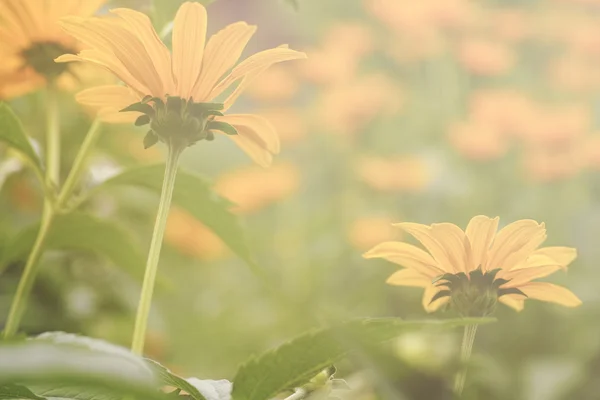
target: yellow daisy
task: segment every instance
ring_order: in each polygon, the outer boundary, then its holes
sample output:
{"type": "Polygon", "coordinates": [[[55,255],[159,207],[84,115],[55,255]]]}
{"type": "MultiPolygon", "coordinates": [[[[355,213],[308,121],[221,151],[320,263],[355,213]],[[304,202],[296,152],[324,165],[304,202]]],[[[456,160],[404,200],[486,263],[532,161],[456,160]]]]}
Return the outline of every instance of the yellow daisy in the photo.
{"type": "Polygon", "coordinates": [[[113,9],[110,16],[91,18],[70,17],[63,19],[61,24],[64,30],[85,44],[86,48],[77,55],[67,54],[58,58],[57,62],[84,61],[104,67],[118,77],[127,86],[106,86],[89,89],[79,94],[78,101],[96,107],[104,118],[114,118],[116,112],[124,110],[123,116],[136,121],[137,125],[150,124],[151,130],[144,141],[147,147],[159,140],[171,145],[188,146],[202,139],[213,140],[213,131],[225,132],[257,163],[264,166],[270,165],[273,154],[279,153],[279,139],[272,125],[261,116],[249,114],[223,114],[234,102],[251,81],[273,64],[288,60],[306,58],[305,54],[282,46],[257,53],[236,65],[244,48],[257,28],[242,22],[233,23],[206,40],[207,13],[204,7],[197,3],[186,2],[180,7],[174,20],[172,38],[172,52],[163,44],[146,15],[129,9],[113,9]],[[234,84],[238,84],[222,102],[212,103],[234,84]]]}
{"type": "Polygon", "coordinates": [[[469,223],[465,231],[450,223],[433,224],[429,226],[415,223],[402,223],[394,224],[418,240],[427,251],[403,242],[383,242],[364,254],[364,258],[382,258],[405,267],[388,278],[388,285],[424,287],[423,306],[429,313],[448,303],[464,316],[481,316],[490,314],[498,301],[518,311],[522,310],[526,298],[556,303],[568,307],[580,306],[581,302],[578,297],[565,288],[546,282],[533,282],[533,280],[545,277],[560,269],[565,269],[576,257],[576,249],[566,247],[539,247],[546,238],[545,225],[532,220],[520,220],[506,226],[497,232],[499,217],[475,216],[469,223]]]}
{"type": "Polygon", "coordinates": [[[74,77],[64,72],[71,72],[67,66],[55,63],[54,59],[63,53],[79,51],[79,45],[73,38],[63,32],[58,24],[60,19],[68,15],[87,17],[94,13],[106,0],[0,0],[0,56],[2,60],[0,64],[0,99],[16,97],[39,88],[50,82],[57,80],[57,85],[70,84],[74,77]]]}

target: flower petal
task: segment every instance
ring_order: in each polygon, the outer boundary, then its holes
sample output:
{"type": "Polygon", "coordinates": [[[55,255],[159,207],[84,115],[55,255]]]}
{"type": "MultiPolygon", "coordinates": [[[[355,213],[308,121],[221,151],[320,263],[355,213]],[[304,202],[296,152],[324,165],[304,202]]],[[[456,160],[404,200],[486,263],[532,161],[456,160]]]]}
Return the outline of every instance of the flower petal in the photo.
{"type": "Polygon", "coordinates": [[[494,240],[487,259],[484,271],[488,271],[499,268],[509,270],[521,262],[527,259],[540,244],[544,241],[546,237],[544,224],[539,224],[533,220],[521,220],[510,224],[499,231],[494,240]]]}
{"type": "Polygon", "coordinates": [[[177,81],[177,91],[175,94],[187,100],[191,96],[193,88],[200,75],[203,59],[207,25],[207,16],[206,9],[199,3],[186,2],[179,9],[174,20],[172,39],[173,56],[172,65],[173,73],[177,81]]]}
{"type": "Polygon", "coordinates": [[[405,243],[392,241],[379,244],[364,254],[363,257],[368,259],[373,258],[383,258],[389,261],[418,272],[422,275],[427,277],[430,281],[434,278],[443,274],[445,272],[436,266],[436,262],[431,255],[415,246],[405,243]]]}
{"type": "Polygon", "coordinates": [[[118,16],[128,24],[130,30],[136,33],[149,56],[163,84],[163,90],[165,94],[174,93],[175,90],[171,65],[171,56],[169,51],[157,34],[149,18],[144,14],[130,9],[122,8],[109,10],[110,12],[118,16]]]}
{"type": "Polygon", "coordinates": [[[545,282],[531,282],[524,285],[517,287],[530,298],[562,305],[568,307],[575,307],[581,305],[581,300],[569,290],[563,287],[545,282]]]}
{"type": "Polygon", "coordinates": [[[202,67],[200,75],[194,86],[192,95],[195,100],[201,102],[210,100],[208,97],[212,90],[220,79],[235,65],[248,42],[256,30],[256,26],[251,26],[244,22],[239,22],[229,25],[220,31],[210,37],[204,51],[204,56],[202,62],[202,67]]]}
{"type": "Polygon", "coordinates": [[[496,277],[508,280],[510,281],[500,287],[504,288],[517,287],[533,280],[545,277],[561,269],[561,266],[557,265],[546,265],[537,267],[521,269],[509,271],[502,270],[496,277]]]}
{"type": "Polygon", "coordinates": [[[389,277],[385,282],[389,284],[395,286],[401,286],[426,287],[431,284],[431,279],[424,276],[420,273],[413,269],[403,269],[398,271],[397,271],[389,277]]]}
{"type": "Polygon", "coordinates": [[[443,305],[449,301],[449,297],[445,297],[438,299],[433,302],[431,302],[432,299],[441,289],[431,284],[425,288],[422,300],[422,304],[427,313],[431,313],[439,309],[443,305]]]}
{"type": "Polygon", "coordinates": [[[125,86],[111,85],[106,85],[87,89],[80,92],[76,95],[76,100],[82,104],[90,107],[98,112],[98,116],[102,121],[112,123],[131,123],[135,121],[137,117],[142,114],[135,112],[119,112],[124,108],[141,100],[134,92],[125,86]]]}
{"type": "MultiPolygon", "coordinates": [[[[287,46],[281,46],[276,48],[263,51],[250,56],[233,69],[230,74],[218,83],[209,95],[209,99],[213,99],[222,93],[228,87],[239,79],[241,79],[248,75],[254,78],[261,72],[273,64],[290,60],[306,58],[306,54],[287,48],[287,46]]],[[[239,96],[239,92],[235,97],[239,96]]],[[[246,79],[246,84],[249,82],[246,79]]]]}
{"type": "Polygon", "coordinates": [[[502,296],[497,300],[502,303],[512,308],[518,312],[522,311],[524,307],[524,302],[526,298],[524,296],[515,294],[510,294],[502,296]]]}
{"type": "Polygon", "coordinates": [[[431,225],[431,233],[433,236],[445,251],[450,262],[457,271],[467,273],[471,270],[470,266],[472,265],[471,258],[471,250],[470,243],[464,232],[456,225],[449,223],[440,223],[431,225]]]}
{"type": "Polygon", "coordinates": [[[215,118],[215,121],[221,121],[229,124],[236,128],[238,134],[231,137],[243,137],[250,140],[271,153],[276,154],[280,152],[280,143],[279,138],[275,129],[266,118],[255,114],[229,114],[224,116],[215,118]]]}
{"type": "Polygon", "coordinates": [[[492,219],[486,216],[480,215],[472,218],[469,223],[466,229],[466,233],[471,245],[473,269],[476,269],[480,266],[484,265],[498,226],[499,218],[497,217],[492,219]]]}
{"type": "Polygon", "coordinates": [[[564,269],[577,257],[577,251],[575,248],[565,247],[560,247],[546,247],[538,249],[532,253],[528,259],[516,265],[512,269],[512,271],[525,268],[532,268],[551,265],[557,265],[564,269]]]}
{"type": "Polygon", "coordinates": [[[460,272],[460,270],[456,269],[448,257],[446,250],[435,237],[432,232],[432,228],[426,225],[405,222],[405,223],[392,224],[394,226],[399,227],[417,239],[429,252],[432,255],[436,262],[437,267],[444,271],[451,273],[460,272]]]}

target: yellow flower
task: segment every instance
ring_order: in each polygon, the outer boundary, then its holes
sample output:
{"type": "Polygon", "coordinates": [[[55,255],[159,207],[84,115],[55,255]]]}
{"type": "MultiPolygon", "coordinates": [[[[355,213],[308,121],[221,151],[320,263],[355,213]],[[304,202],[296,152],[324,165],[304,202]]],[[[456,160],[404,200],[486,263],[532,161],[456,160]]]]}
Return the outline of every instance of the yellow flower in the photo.
{"type": "Polygon", "coordinates": [[[403,242],[383,242],[364,254],[364,258],[382,258],[405,267],[388,278],[388,285],[424,287],[423,306],[429,312],[435,311],[446,302],[464,316],[490,315],[498,301],[518,311],[522,310],[526,298],[556,303],[568,307],[578,306],[582,303],[573,293],[565,288],[546,282],[533,282],[568,266],[576,258],[576,250],[568,247],[539,247],[546,238],[545,225],[532,220],[520,220],[506,226],[496,233],[499,219],[476,215],[469,223],[465,231],[450,223],[433,224],[429,226],[415,223],[394,224],[418,240],[427,251],[403,242]]]}
{"type": "Polygon", "coordinates": [[[172,54],[159,38],[147,16],[137,11],[122,8],[111,10],[111,15],[98,18],[69,17],[62,20],[61,24],[64,30],[82,42],[87,47],[77,55],[67,54],[58,58],[56,62],[84,61],[106,68],[124,82],[126,86],[104,86],[86,90],[78,95],[78,101],[98,108],[101,117],[112,119],[123,108],[134,112],[126,112],[121,115],[141,125],[150,123],[154,139],[166,142],[179,140],[181,145],[190,145],[201,139],[212,140],[212,130],[230,131],[227,126],[234,127],[238,134],[229,136],[260,165],[267,166],[272,162],[272,154],[279,153],[279,140],[271,124],[262,116],[247,114],[222,115],[234,102],[249,83],[273,64],[288,60],[306,58],[305,54],[282,46],[256,53],[235,66],[241,54],[257,27],[241,22],[233,23],[206,40],[207,13],[204,7],[197,3],[186,2],[180,7],[173,22],[172,54]],[[235,89],[221,103],[210,103],[237,82],[235,89]]]}
{"type": "Polygon", "coordinates": [[[69,15],[86,17],[94,13],[106,0],[48,0],[41,2],[37,0],[0,0],[0,56],[2,60],[0,64],[0,98],[7,98],[16,97],[37,89],[52,81],[56,80],[57,85],[69,84],[72,79],[67,72],[72,72],[67,66],[54,63],[54,58],[66,52],[76,51],[80,48],[75,40],[61,30],[58,24],[60,18],[69,15]]]}

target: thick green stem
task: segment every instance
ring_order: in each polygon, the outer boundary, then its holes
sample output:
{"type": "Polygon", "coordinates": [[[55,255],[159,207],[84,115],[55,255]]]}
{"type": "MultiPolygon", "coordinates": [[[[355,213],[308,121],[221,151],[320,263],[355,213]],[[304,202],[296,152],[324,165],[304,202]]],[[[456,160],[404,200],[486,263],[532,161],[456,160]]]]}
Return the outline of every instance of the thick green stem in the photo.
{"type": "Polygon", "coordinates": [[[182,149],[176,146],[170,145],[169,147],[160,200],[146,266],[144,279],[136,316],[134,331],[131,348],[133,353],[141,355],[143,353],[146,331],[156,277],[161,248],[175,183],[178,162],[182,149]]]}
{"type": "Polygon", "coordinates": [[[97,118],[91,125],[81,146],[75,159],[72,167],[59,194],[57,204],[58,204],[57,208],[63,207],[70,198],[77,183],[78,183],[84,168],[87,157],[97,141],[100,131],[100,122],[97,118]]]}
{"type": "Polygon", "coordinates": [[[454,386],[454,391],[457,396],[461,395],[463,390],[466,379],[468,362],[469,362],[476,333],[478,325],[469,325],[465,326],[462,344],[461,348],[460,361],[461,364],[460,369],[456,376],[454,386]]]}
{"type": "MultiPolygon", "coordinates": [[[[28,257],[23,274],[19,282],[9,313],[5,327],[3,336],[7,338],[12,336],[18,331],[25,308],[38,271],[38,263],[43,251],[44,245],[55,214],[55,206],[52,199],[46,194],[44,201],[44,206],[39,230],[33,247],[28,257]]],[[[46,182],[52,187],[58,184],[60,171],[59,167],[60,163],[60,125],[58,105],[55,92],[51,88],[48,90],[47,105],[46,158],[46,182]]]]}

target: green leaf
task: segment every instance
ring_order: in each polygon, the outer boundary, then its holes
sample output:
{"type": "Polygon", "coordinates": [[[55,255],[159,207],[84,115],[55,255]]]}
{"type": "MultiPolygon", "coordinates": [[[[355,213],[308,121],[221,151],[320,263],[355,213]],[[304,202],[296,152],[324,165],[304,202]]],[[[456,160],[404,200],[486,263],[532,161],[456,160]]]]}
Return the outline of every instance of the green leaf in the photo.
{"type": "Polygon", "coordinates": [[[325,368],[333,364],[353,349],[390,340],[406,332],[428,328],[448,329],[471,324],[479,324],[493,321],[493,319],[468,319],[405,321],[394,318],[383,318],[381,319],[362,319],[323,329],[303,335],[242,365],[235,376],[232,396],[232,400],[267,400],[284,391],[303,385],[325,368]]]}
{"type": "Polygon", "coordinates": [[[170,386],[180,389],[188,393],[195,400],[206,400],[206,398],[199,392],[197,388],[184,379],[174,374],[168,369],[157,362],[149,359],[146,359],[147,363],[154,372],[156,377],[163,385],[170,386]]]}
{"type": "Polygon", "coordinates": [[[46,400],[42,397],[38,396],[26,387],[20,385],[8,383],[6,384],[0,385],[0,400],[26,399],[29,400],[46,400]]]}
{"type": "MultiPolygon", "coordinates": [[[[115,264],[136,277],[142,277],[145,265],[145,256],[139,249],[139,245],[133,239],[130,234],[117,224],[105,219],[100,219],[88,214],[76,212],[68,214],[57,215],[52,224],[46,243],[46,249],[61,249],[90,251],[106,257],[115,264]]],[[[28,228],[15,237],[8,245],[0,261],[0,266],[5,266],[9,263],[25,258],[33,246],[39,227],[39,223],[34,226],[28,228]]]]}
{"type": "MultiPolygon", "coordinates": [[[[229,211],[232,203],[212,191],[210,183],[204,178],[180,169],[177,176],[173,197],[173,202],[186,210],[209,228],[225,242],[236,254],[257,271],[257,266],[247,245],[245,235],[238,218],[229,211]]],[[[142,167],[132,168],[106,181],[92,190],[89,194],[115,186],[128,185],[145,188],[160,195],[165,165],[154,165],[142,167]]]]}
{"type": "Polygon", "coordinates": [[[219,121],[209,121],[207,125],[207,129],[212,130],[217,130],[222,132],[228,135],[237,135],[238,133],[236,129],[231,125],[227,123],[219,121]]]}
{"type": "Polygon", "coordinates": [[[46,343],[36,340],[0,346],[0,386],[17,383],[29,386],[38,395],[45,392],[47,396],[83,400],[118,400],[129,396],[147,400],[166,400],[166,395],[159,390],[160,386],[150,369],[142,367],[139,362],[132,362],[131,358],[100,351],[94,351],[71,345],[46,343]]]}
{"type": "Polygon", "coordinates": [[[44,174],[42,166],[39,158],[32,147],[19,119],[8,105],[4,103],[0,103],[0,141],[7,143],[9,146],[18,151],[26,158],[42,182],[44,174]]]}
{"type": "Polygon", "coordinates": [[[147,149],[151,147],[157,143],[159,139],[157,135],[152,131],[149,131],[146,135],[143,140],[144,149],[147,149]]]}

